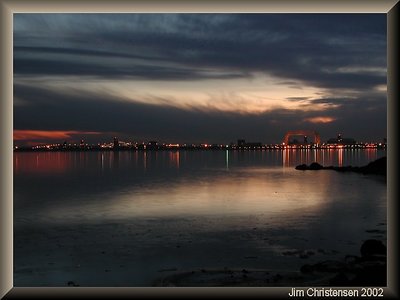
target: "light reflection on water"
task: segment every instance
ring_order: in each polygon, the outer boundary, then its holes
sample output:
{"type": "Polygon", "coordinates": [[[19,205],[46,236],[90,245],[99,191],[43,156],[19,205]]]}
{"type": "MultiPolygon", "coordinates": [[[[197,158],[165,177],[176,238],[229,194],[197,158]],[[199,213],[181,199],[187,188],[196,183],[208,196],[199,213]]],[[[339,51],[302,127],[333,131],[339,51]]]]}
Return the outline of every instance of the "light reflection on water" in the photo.
{"type": "Polygon", "coordinates": [[[323,165],[344,165],[363,166],[387,153],[375,150],[286,150],[282,151],[180,151],[138,152],[70,152],[14,153],[14,280],[15,286],[38,285],[61,286],[77,277],[82,285],[149,286],[163,268],[175,267],[181,270],[211,266],[289,268],[296,271],[305,262],[301,259],[284,257],[281,252],[289,249],[336,250],[341,254],[358,254],[360,242],[369,236],[368,230],[384,229],[386,222],[386,182],[378,176],[366,176],[354,173],[339,173],[331,170],[319,171],[299,171],[294,169],[295,165],[317,161],[323,165]],[[257,260],[246,260],[245,255],[258,256],[257,260]],[[114,272],[104,273],[105,264],[114,272]],[[115,255],[102,255],[101,251],[115,255]],[[77,269],[76,264],[82,265],[82,269],[77,269]]]}
{"type": "Polygon", "coordinates": [[[359,166],[364,165],[378,158],[386,155],[386,151],[374,149],[355,149],[349,150],[343,149],[305,150],[287,149],[280,151],[195,151],[172,151],[148,152],[144,151],[120,152],[22,152],[14,153],[14,174],[17,175],[25,173],[65,173],[77,168],[100,168],[101,170],[113,168],[117,168],[121,164],[129,163],[129,165],[146,170],[148,165],[154,163],[163,163],[175,168],[179,169],[181,164],[194,164],[193,160],[199,159],[198,166],[200,161],[207,165],[210,162],[218,166],[224,165],[227,170],[232,163],[232,166],[240,165],[244,161],[261,166],[281,166],[290,168],[299,164],[317,162],[325,166],[344,166],[348,165],[359,166]]]}
{"type": "Polygon", "coordinates": [[[282,161],[284,167],[292,167],[298,164],[309,164],[313,162],[317,162],[324,166],[346,166],[350,165],[355,166],[362,166],[385,155],[383,151],[371,148],[372,149],[339,149],[307,150],[286,149],[282,151],[282,161]]]}
{"type": "Polygon", "coordinates": [[[386,154],[382,151],[372,150],[341,150],[328,150],[240,151],[171,151],[147,152],[74,152],[14,153],[14,164],[16,223],[19,217],[26,218],[28,215],[36,220],[60,222],[80,222],[99,218],[118,219],[132,217],[199,215],[246,215],[262,212],[272,216],[290,212],[297,214],[304,209],[317,211],[338,198],[346,197],[354,201],[354,191],[342,188],[351,186],[357,188],[365,179],[359,174],[338,174],[333,171],[307,172],[294,170],[294,165],[318,161],[323,165],[363,165],[386,154]]]}

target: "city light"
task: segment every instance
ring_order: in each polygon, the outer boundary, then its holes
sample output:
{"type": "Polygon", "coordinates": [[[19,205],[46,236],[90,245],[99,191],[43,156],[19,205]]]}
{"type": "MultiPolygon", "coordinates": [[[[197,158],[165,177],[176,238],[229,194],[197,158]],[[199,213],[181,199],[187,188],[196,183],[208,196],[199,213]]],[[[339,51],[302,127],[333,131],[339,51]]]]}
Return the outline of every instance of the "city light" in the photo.
{"type": "Polygon", "coordinates": [[[284,142],[279,144],[246,143],[238,144],[218,144],[200,143],[202,144],[159,143],[152,141],[147,143],[145,142],[128,142],[118,141],[118,144],[113,142],[106,142],[93,144],[83,143],[64,143],[40,144],[32,146],[14,146],[13,151],[104,151],[127,150],[184,150],[258,150],[283,150],[328,149],[386,149],[387,145],[386,143],[378,142],[361,142],[349,144],[328,143],[316,144],[312,143],[306,144],[288,144],[284,142]]]}

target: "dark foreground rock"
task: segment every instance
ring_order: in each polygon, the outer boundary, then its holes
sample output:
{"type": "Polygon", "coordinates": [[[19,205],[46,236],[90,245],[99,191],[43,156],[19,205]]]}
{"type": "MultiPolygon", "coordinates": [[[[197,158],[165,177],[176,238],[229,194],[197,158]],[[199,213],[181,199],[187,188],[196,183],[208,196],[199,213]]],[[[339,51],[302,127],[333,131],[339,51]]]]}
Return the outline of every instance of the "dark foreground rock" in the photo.
{"type": "Polygon", "coordinates": [[[296,166],[296,169],[299,170],[319,170],[324,169],[324,167],[318,163],[316,162],[314,162],[309,165],[309,166],[305,164],[303,164],[296,166]]]}
{"type": "Polygon", "coordinates": [[[387,157],[383,157],[369,163],[368,165],[360,167],[347,166],[341,167],[329,166],[325,167],[316,162],[311,163],[310,165],[302,164],[295,167],[295,169],[300,170],[333,170],[341,172],[355,172],[365,174],[372,174],[386,176],[387,174],[387,157]]]}
{"type": "Polygon", "coordinates": [[[326,261],[311,265],[308,264],[301,267],[301,272],[308,274],[327,274],[331,273],[333,275],[328,282],[332,286],[386,286],[387,282],[387,265],[386,246],[381,241],[372,239],[364,242],[360,249],[361,257],[355,256],[346,256],[343,261],[326,261]]]}
{"type": "Polygon", "coordinates": [[[307,264],[302,266],[299,271],[276,271],[268,269],[250,269],[244,268],[202,269],[171,272],[171,273],[155,281],[154,286],[197,287],[281,287],[296,286],[300,287],[313,286],[387,286],[386,267],[386,247],[381,241],[375,240],[367,240],[362,245],[360,249],[361,256],[347,256],[341,260],[328,260],[319,262],[315,264],[307,264]]]}
{"type": "Polygon", "coordinates": [[[362,245],[360,250],[362,257],[369,257],[377,255],[386,255],[387,250],[386,247],[381,241],[373,239],[372,239],[365,241],[362,245]]]}

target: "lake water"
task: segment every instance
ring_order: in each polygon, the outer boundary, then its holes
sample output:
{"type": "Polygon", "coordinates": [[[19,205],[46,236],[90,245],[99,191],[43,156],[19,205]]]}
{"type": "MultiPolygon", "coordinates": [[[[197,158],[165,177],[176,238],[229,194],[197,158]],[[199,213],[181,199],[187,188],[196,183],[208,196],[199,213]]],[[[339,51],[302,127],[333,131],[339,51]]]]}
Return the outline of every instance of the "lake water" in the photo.
{"type": "Polygon", "coordinates": [[[173,272],[205,268],[244,268],[286,270],[298,270],[301,265],[328,259],[342,258],[347,254],[358,255],[362,240],[376,238],[386,241],[387,184],[380,176],[336,172],[331,170],[315,171],[299,171],[294,169],[295,165],[317,161],[323,165],[347,166],[361,166],[387,154],[382,150],[337,150],[234,151],[169,151],[71,152],[14,152],[14,286],[65,286],[71,281],[82,286],[151,286],[156,280],[173,272]],[[311,251],[310,256],[286,255],[297,251],[311,251]]]}

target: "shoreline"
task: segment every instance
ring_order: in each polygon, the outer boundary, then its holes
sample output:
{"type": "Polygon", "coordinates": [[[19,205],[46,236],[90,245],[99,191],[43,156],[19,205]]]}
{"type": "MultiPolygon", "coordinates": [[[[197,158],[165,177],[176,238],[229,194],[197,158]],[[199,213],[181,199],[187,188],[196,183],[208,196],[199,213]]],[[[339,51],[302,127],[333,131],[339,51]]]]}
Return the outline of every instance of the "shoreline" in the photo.
{"type": "Polygon", "coordinates": [[[301,267],[299,271],[280,271],[268,269],[232,269],[228,268],[220,269],[206,269],[176,272],[159,279],[152,286],[171,287],[284,287],[292,286],[301,287],[311,286],[318,287],[349,286],[387,286],[386,278],[387,266],[386,246],[380,240],[370,239],[363,242],[360,248],[361,256],[347,255],[340,260],[327,260],[318,262],[314,264],[306,264],[301,267]]]}
{"type": "MultiPolygon", "coordinates": [[[[327,271],[332,265],[310,271],[306,265],[313,266],[325,261],[340,261],[347,256],[356,257],[359,246],[351,240],[344,239],[338,243],[333,241],[326,241],[311,237],[314,240],[296,238],[296,233],[262,227],[258,224],[253,224],[231,232],[225,230],[212,232],[198,226],[200,220],[188,223],[188,220],[171,220],[169,224],[161,220],[144,221],[127,224],[119,223],[54,226],[50,228],[43,227],[16,228],[14,279],[15,286],[94,286],[130,286],[134,287],[173,286],[305,286],[310,285],[327,286],[336,274],[327,271]],[[28,251],[32,257],[23,256],[28,251]],[[175,233],[171,228],[180,228],[175,233]]],[[[364,230],[361,240],[373,238],[386,239],[386,230],[381,230],[383,225],[377,224],[374,229],[364,230]]]]}
{"type": "Polygon", "coordinates": [[[320,170],[332,170],[340,172],[353,172],[365,174],[380,175],[387,176],[387,158],[388,157],[384,156],[367,164],[367,165],[361,167],[351,166],[352,165],[346,166],[342,166],[338,167],[334,166],[323,166],[316,162],[311,163],[310,165],[302,164],[295,167],[296,170],[300,170],[304,171],[309,170],[315,171],[320,170]]]}

